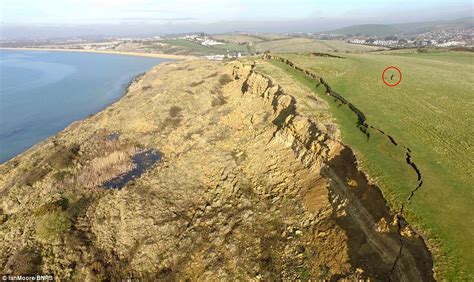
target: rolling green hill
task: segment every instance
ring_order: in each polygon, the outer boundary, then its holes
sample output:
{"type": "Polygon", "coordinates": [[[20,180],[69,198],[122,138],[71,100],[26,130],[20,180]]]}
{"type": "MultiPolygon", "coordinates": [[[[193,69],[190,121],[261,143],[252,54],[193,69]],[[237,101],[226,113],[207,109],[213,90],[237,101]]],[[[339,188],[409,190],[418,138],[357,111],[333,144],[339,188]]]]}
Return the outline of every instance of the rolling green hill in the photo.
{"type": "Polygon", "coordinates": [[[474,28],[474,18],[470,17],[471,18],[465,18],[448,21],[422,22],[397,24],[371,24],[355,25],[329,31],[329,32],[336,34],[348,35],[350,34],[354,35],[358,34],[362,35],[375,36],[391,35],[402,32],[405,33],[419,33],[433,31],[447,30],[451,29],[474,28]]]}
{"type": "Polygon", "coordinates": [[[392,26],[405,32],[412,33],[419,33],[433,31],[437,31],[453,29],[474,28],[474,18],[464,18],[451,21],[424,22],[418,23],[409,23],[392,25],[392,26]]]}
{"type": "Polygon", "coordinates": [[[388,35],[395,34],[401,31],[401,30],[395,27],[390,25],[378,24],[366,24],[362,25],[356,25],[343,28],[340,29],[332,30],[331,33],[346,35],[352,34],[353,35],[358,35],[358,34],[362,35],[375,36],[388,35]]]}
{"type": "Polygon", "coordinates": [[[269,51],[273,53],[311,52],[341,52],[345,53],[356,52],[364,52],[387,49],[387,48],[352,44],[340,41],[322,40],[317,40],[309,38],[305,38],[293,37],[293,38],[273,40],[259,42],[255,44],[256,51],[262,52],[269,51]]]}

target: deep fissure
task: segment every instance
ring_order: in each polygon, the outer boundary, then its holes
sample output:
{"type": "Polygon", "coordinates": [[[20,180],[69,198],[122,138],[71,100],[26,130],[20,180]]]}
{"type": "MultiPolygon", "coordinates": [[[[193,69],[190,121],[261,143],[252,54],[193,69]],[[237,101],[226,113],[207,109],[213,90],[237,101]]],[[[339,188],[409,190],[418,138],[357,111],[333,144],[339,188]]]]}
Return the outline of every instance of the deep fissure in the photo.
{"type": "MultiPolygon", "coordinates": [[[[357,115],[358,120],[357,123],[357,127],[366,135],[368,140],[370,138],[370,134],[368,130],[370,128],[374,129],[381,134],[387,137],[394,146],[399,146],[399,143],[390,135],[389,135],[382,130],[368,123],[365,114],[341,95],[332,90],[331,86],[319,75],[317,75],[308,70],[302,68],[298,66],[293,62],[287,59],[277,56],[271,55],[267,53],[263,55],[263,59],[271,59],[279,61],[289,66],[310,78],[316,80],[316,89],[321,85],[325,86],[326,94],[333,97],[343,105],[347,105],[352,112],[357,115]]],[[[412,160],[412,152],[410,148],[406,146],[400,145],[404,150],[405,148],[406,162],[413,170],[416,174],[418,184],[415,188],[411,190],[409,195],[405,201],[401,205],[400,209],[396,214],[398,231],[400,243],[400,250],[393,263],[391,270],[388,275],[388,279],[391,280],[391,277],[402,254],[404,244],[401,233],[403,227],[401,223],[405,206],[409,204],[417,191],[423,186],[422,174],[416,164],[412,160]]]]}

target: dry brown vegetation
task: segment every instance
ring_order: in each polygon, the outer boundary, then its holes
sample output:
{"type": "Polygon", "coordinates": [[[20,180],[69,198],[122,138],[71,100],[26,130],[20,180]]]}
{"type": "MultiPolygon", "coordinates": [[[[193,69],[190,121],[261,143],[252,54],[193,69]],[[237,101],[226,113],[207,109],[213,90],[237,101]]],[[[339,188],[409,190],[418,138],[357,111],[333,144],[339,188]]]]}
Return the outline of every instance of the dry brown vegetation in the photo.
{"type": "Polygon", "coordinates": [[[37,221],[36,226],[36,235],[40,240],[47,241],[57,240],[61,236],[71,228],[71,220],[68,213],[64,212],[54,211],[41,216],[37,221]]]}
{"type": "Polygon", "coordinates": [[[367,184],[367,178],[359,171],[351,151],[333,135],[324,100],[307,99],[308,91],[298,88],[286,88],[287,80],[280,85],[273,79],[254,71],[251,65],[238,62],[217,63],[204,61],[162,64],[131,85],[126,96],[103,111],[71,126],[59,134],[36,146],[0,168],[0,207],[4,215],[0,233],[0,271],[4,271],[8,260],[26,246],[41,254],[40,271],[67,280],[112,280],[134,273],[142,273],[149,280],[171,279],[178,280],[295,280],[387,278],[397,257],[400,261],[392,277],[430,277],[429,263],[421,238],[407,237],[394,231],[380,232],[372,228],[383,219],[393,225],[394,219],[377,189],[367,184]],[[102,188],[103,182],[130,170],[135,154],[148,150],[159,152],[163,157],[158,164],[125,184],[120,191],[102,188]],[[49,172],[39,176],[32,186],[17,181],[30,169],[45,167],[49,172]],[[399,252],[401,241],[410,241],[412,248],[399,252]],[[189,91],[190,83],[202,80],[202,84],[189,91]],[[142,91],[143,85],[151,85],[150,91],[142,91]],[[63,177],[52,177],[60,172],[63,177]]]}
{"type": "Polygon", "coordinates": [[[10,257],[5,267],[6,271],[7,269],[9,273],[27,274],[31,274],[38,273],[41,261],[40,255],[33,250],[28,248],[24,248],[10,257]]]}
{"type": "Polygon", "coordinates": [[[94,187],[99,186],[106,181],[111,179],[124,172],[131,170],[133,166],[131,162],[131,157],[139,150],[134,147],[126,147],[115,150],[102,152],[99,156],[94,158],[83,165],[83,167],[77,177],[77,182],[81,184],[84,187],[94,187]]]}
{"type": "Polygon", "coordinates": [[[226,85],[227,84],[233,80],[228,74],[224,74],[222,75],[221,75],[219,79],[219,83],[222,85],[226,85]]]}

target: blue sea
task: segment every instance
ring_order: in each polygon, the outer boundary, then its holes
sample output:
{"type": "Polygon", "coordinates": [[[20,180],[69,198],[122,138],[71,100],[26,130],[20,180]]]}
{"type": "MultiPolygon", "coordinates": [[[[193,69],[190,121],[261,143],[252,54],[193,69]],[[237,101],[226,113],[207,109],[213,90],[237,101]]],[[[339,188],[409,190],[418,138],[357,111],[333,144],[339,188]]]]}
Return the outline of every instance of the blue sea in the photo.
{"type": "Polygon", "coordinates": [[[27,149],[36,143],[60,131],[72,122],[86,117],[97,112],[117,100],[124,94],[126,86],[134,77],[167,60],[163,59],[105,54],[83,53],[76,52],[20,51],[0,50],[0,163],[4,162],[27,149]]]}

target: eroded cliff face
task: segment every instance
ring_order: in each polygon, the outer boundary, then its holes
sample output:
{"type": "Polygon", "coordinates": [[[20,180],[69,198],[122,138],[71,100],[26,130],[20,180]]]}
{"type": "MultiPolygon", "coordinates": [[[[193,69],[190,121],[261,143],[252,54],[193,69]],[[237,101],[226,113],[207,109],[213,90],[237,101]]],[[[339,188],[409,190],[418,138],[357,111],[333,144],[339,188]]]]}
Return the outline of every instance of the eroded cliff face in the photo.
{"type": "MultiPolygon", "coordinates": [[[[413,281],[432,279],[432,261],[423,241],[415,236],[405,222],[402,234],[398,232],[398,225],[379,192],[357,168],[357,162],[352,152],[339,141],[332,128],[311,116],[301,114],[298,110],[302,102],[291,95],[291,89],[283,89],[277,82],[254,71],[253,66],[235,62],[225,64],[202,61],[166,63],[156,67],[131,86],[125,97],[97,115],[73,124],[63,131],[0,167],[0,273],[54,272],[58,277],[77,279],[98,279],[138,276],[148,279],[194,280],[213,279],[314,279],[371,278],[413,281]],[[127,183],[121,190],[104,189],[103,184],[133,169],[133,157],[147,149],[161,153],[161,159],[153,166],[127,183]],[[407,247],[400,251],[402,241],[407,247]]],[[[325,103],[316,98],[318,105],[325,103]]]]}

